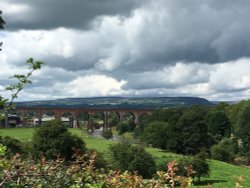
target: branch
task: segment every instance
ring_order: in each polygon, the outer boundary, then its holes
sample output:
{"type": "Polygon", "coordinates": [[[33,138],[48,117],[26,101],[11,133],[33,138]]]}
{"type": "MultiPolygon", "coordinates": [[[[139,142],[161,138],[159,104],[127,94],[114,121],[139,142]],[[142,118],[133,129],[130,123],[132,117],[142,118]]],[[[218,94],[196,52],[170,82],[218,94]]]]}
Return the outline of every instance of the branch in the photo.
{"type": "Polygon", "coordinates": [[[6,111],[10,110],[14,101],[18,96],[18,95],[23,89],[27,84],[31,84],[32,82],[29,78],[33,73],[35,71],[41,69],[43,62],[38,61],[34,61],[33,58],[29,58],[26,63],[29,64],[29,67],[27,68],[32,69],[25,75],[15,75],[9,78],[14,79],[12,78],[17,79],[18,82],[15,84],[10,85],[6,87],[6,90],[8,90],[12,92],[10,102],[6,103],[5,108],[4,106],[5,111],[6,111]]]}

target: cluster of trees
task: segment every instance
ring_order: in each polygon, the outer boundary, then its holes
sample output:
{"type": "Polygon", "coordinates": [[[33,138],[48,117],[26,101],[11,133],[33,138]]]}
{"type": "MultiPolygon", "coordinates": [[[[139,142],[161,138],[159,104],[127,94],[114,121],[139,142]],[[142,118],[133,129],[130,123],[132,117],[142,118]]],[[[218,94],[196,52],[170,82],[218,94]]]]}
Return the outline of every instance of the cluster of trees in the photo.
{"type": "Polygon", "coordinates": [[[143,119],[140,124],[135,130],[135,135],[137,136],[149,145],[166,150],[185,155],[195,155],[203,151],[206,152],[216,159],[228,162],[232,162],[238,159],[246,159],[249,163],[250,155],[250,101],[244,101],[233,105],[229,105],[225,103],[221,103],[213,107],[195,106],[189,108],[167,109],[162,109],[158,110],[151,116],[143,119]]]}
{"type": "MultiPolygon", "coordinates": [[[[152,178],[160,168],[151,154],[146,151],[143,146],[134,144],[133,140],[123,139],[118,142],[111,145],[105,155],[99,153],[93,150],[87,149],[83,140],[77,136],[70,133],[66,125],[59,121],[53,120],[36,129],[31,141],[28,143],[24,143],[9,137],[0,137],[0,146],[6,146],[6,151],[5,160],[15,158],[16,153],[21,154],[23,160],[32,158],[32,162],[34,166],[39,165],[41,158],[49,162],[47,163],[54,163],[59,160],[63,160],[65,164],[64,168],[67,168],[67,164],[76,163],[78,156],[84,156],[84,160],[91,160],[90,157],[95,152],[95,159],[93,164],[96,169],[102,169],[106,172],[112,170],[124,172],[128,171],[131,173],[135,172],[143,178],[152,178]]],[[[192,178],[197,177],[199,178],[208,174],[209,170],[208,165],[203,155],[197,155],[193,158],[189,157],[184,160],[177,165],[180,170],[176,174],[184,177],[188,176],[185,170],[186,166],[192,165],[192,169],[197,173],[192,174],[192,178]]],[[[168,171],[169,169],[164,167],[163,171],[168,171]]],[[[166,167],[166,160],[164,166],[166,167]]],[[[28,165],[25,162],[24,165],[28,165]]],[[[27,166],[22,168],[28,168],[27,166]]],[[[4,159],[0,159],[0,161],[4,159]]]]}

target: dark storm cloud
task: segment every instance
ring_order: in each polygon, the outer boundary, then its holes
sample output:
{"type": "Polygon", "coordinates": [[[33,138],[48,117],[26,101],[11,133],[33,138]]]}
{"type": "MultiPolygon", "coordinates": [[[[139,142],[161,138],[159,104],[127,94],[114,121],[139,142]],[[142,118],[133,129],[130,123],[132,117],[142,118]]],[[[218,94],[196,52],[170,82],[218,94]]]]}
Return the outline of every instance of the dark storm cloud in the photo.
{"type": "MultiPolygon", "coordinates": [[[[73,1],[67,0],[54,0],[52,1],[40,0],[33,1],[29,0],[10,1],[13,2],[30,5],[30,10],[23,16],[24,20],[22,21],[13,18],[11,22],[7,22],[10,28],[43,29],[50,29],[60,27],[77,28],[80,33],[74,33],[75,38],[72,44],[75,49],[73,57],[59,63],[51,57],[52,66],[65,66],[64,69],[75,70],[102,67],[105,72],[105,61],[109,61],[108,71],[118,69],[122,69],[125,71],[139,72],[154,69],[160,69],[167,64],[173,65],[181,61],[187,63],[197,62],[214,64],[238,59],[244,57],[250,57],[250,24],[248,24],[248,19],[250,15],[250,1],[244,0],[225,0],[221,1],[213,0],[200,1],[196,0],[190,0],[186,3],[181,0],[148,0],[144,1],[138,0],[77,0],[73,1]],[[90,21],[93,25],[88,30],[84,30],[90,21]],[[105,15],[109,15],[113,17],[101,17],[105,15]],[[115,17],[116,21],[112,20],[115,17]],[[123,15],[123,17],[116,16],[123,15]]],[[[59,37],[55,36],[59,41],[66,39],[70,36],[63,36],[59,37]]]]}
{"type": "Polygon", "coordinates": [[[140,28],[136,42],[136,61],[140,61],[145,64],[148,62],[154,62],[163,64],[170,63],[174,64],[178,61],[191,62],[196,62],[217,63],[250,56],[250,27],[248,19],[250,15],[250,1],[243,0],[237,1],[230,0],[224,1],[218,1],[214,0],[202,1],[192,0],[184,2],[180,0],[170,1],[159,0],[157,1],[153,1],[146,7],[142,13],[144,17],[141,26],[144,28],[140,28]]]}
{"type": "Polygon", "coordinates": [[[99,16],[108,15],[119,15],[124,16],[129,14],[134,8],[138,6],[140,0],[63,0],[65,1],[59,0],[12,0],[7,2],[11,3],[15,3],[19,5],[27,5],[31,8],[25,12],[23,12],[19,15],[17,14],[17,18],[12,18],[6,17],[7,24],[5,28],[10,30],[21,29],[51,29],[59,27],[74,28],[78,28],[82,29],[88,27],[90,22],[95,18],[99,16]],[[22,17],[22,19],[18,18],[18,17],[22,17]]]}

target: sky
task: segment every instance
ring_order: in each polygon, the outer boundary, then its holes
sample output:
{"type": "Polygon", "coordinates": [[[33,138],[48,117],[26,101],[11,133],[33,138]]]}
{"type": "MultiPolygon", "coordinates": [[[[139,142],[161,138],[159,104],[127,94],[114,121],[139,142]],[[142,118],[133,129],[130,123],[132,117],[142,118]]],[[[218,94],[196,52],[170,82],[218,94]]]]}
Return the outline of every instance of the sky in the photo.
{"type": "Polygon", "coordinates": [[[82,97],[111,96],[128,96],[132,97],[151,96],[174,97],[179,96],[202,97],[209,100],[224,101],[250,99],[250,0],[244,0],[159,0],[7,0],[0,0],[0,9],[5,23],[5,29],[0,31],[0,40],[3,44],[0,54],[0,94],[8,99],[10,93],[5,91],[5,87],[14,82],[8,78],[15,74],[24,74],[28,71],[25,62],[30,57],[45,63],[41,69],[32,75],[32,85],[28,85],[19,95],[18,101],[82,97]]]}

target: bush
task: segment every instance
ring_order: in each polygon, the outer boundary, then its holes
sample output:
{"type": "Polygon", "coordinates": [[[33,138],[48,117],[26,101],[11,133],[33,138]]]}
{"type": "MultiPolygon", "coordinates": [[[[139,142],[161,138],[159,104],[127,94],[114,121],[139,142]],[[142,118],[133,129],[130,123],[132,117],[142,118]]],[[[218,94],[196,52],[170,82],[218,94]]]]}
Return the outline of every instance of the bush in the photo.
{"type": "Polygon", "coordinates": [[[103,130],[102,135],[103,137],[107,139],[111,139],[113,136],[112,130],[110,129],[106,130],[103,130]]]}
{"type": "Polygon", "coordinates": [[[137,171],[139,175],[144,176],[142,177],[147,178],[152,177],[156,170],[156,165],[154,160],[152,156],[144,150],[141,146],[131,145],[128,140],[124,140],[119,143],[110,146],[109,149],[109,156],[110,164],[112,164],[112,167],[118,170],[124,171],[128,171],[132,172],[137,171]]]}
{"type": "Polygon", "coordinates": [[[108,165],[107,161],[104,158],[103,153],[101,153],[93,149],[89,149],[86,151],[86,155],[85,160],[87,161],[91,160],[91,158],[94,154],[95,158],[94,162],[93,164],[96,170],[97,169],[107,169],[108,165]]]}
{"type": "Polygon", "coordinates": [[[206,159],[207,157],[207,156],[206,152],[201,152],[199,153],[194,156],[192,162],[191,160],[191,164],[193,167],[194,172],[195,170],[195,175],[198,179],[198,182],[200,182],[200,178],[205,176],[205,177],[209,176],[210,168],[209,170],[209,165],[206,159]]]}
{"type": "Polygon", "coordinates": [[[93,122],[93,126],[95,129],[99,129],[103,126],[101,124],[97,122],[93,122]]]}
{"type": "Polygon", "coordinates": [[[0,144],[0,168],[3,172],[0,177],[0,183],[1,187],[35,187],[58,188],[64,187],[77,188],[83,187],[86,188],[95,188],[100,187],[106,188],[123,187],[121,188],[130,187],[154,187],[156,188],[173,186],[178,183],[182,187],[187,187],[191,183],[190,178],[184,177],[177,177],[176,174],[177,169],[175,168],[176,164],[174,161],[168,164],[169,170],[166,172],[157,172],[157,179],[153,179],[146,181],[140,176],[136,174],[127,172],[122,173],[118,171],[108,170],[104,171],[95,167],[96,154],[92,152],[91,156],[81,155],[76,156],[76,160],[70,162],[70,163],[61,159],[46,161],[43,157],[38,161],[28,158],[24,159],[17,154],[12,160],[5,159],[5,154],[6,148],[0,144]]]}
{"type": "Polygon", "coordinates": [[[59,121],[54,120],[49,122],[48,122],[43,125],[39,128],[36,131],[33,136],[32,141],[33,150],[34,154],[38,157],[42,155],[48,159],[54,159],[58,157],[59,156],[65,158],[65,160],[70,160],[75,152],[75,151],[82,152],[86,151],[85,144],[82,140],[82,139],[68,132],[66,125],[59,121]]]}
{"type": "Polygon", "coordinates": [[[126,132],[132,132],[136,126],[133,122],[128,121],[124,121],[120,123],[117,125],[117,130],[119,134],[120,135],[126,132]]]}
{"type": "Polygon", "coordinates": [[[2,144],[7,147],[7,156],[14,155],[17,153],[24,153],[24,149],[22,144],[19,140],[12,138],[8,136],[2,137],[0,135],[0,144],[2,144]]]}
{"type": "Polygon", "coordinates": [[[211,148],[211,157],[214,159],[226,162],[233,162],[235,155],[237,151],[237,142],[234,142],[233,140],[226,138],[222,139],[217,145],[213,145],[211,148]]]}
{"type": "Polygon", "coordinates": [[[196,172],[191,176],[199,178],[198,179],[198,182],[200,182],[200,178],[205,176],[206,178],[209,174],[209,170],[210,172],[209,165],[206,159],[207,157],[207,153],[205,152],[201,152],[192,157],[189,157],[182,159],[179,165],[181,175],[184,176],[186,175],[186,168],[191,165],[194,172],[196,172]]]}

